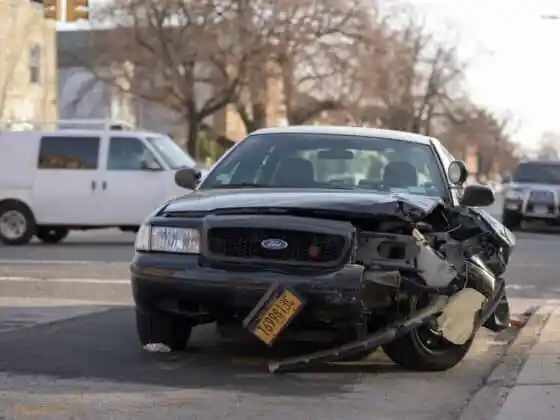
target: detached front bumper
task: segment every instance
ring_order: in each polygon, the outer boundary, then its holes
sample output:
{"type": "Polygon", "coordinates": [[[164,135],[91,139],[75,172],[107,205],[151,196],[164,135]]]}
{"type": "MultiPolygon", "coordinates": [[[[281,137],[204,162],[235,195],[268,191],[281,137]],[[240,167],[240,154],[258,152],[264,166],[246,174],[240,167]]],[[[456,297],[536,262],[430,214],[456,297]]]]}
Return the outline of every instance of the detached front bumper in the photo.
{"type": "Polygon", "coordinates": [[[200,265],[198,256],[155,253],[136,253],[131,268],[131,278],[134,300],[140,310],[160,310],[179,313],[184,316],[193,318],[193,322],[210,322],[222,316],[229,319],[234,314],[241,318],[248,314],[264,295],[273,283],[280,281],[301,295],[306,301],[305,307],[297,320],[315,320],[323,318],[336,318],[354,320],[361,316],[362,308],[358,298],[363,280],[364,269],[361,265],[348,264],[336,271],[327,273],[311,272],[304,275],[296,275],[278,271],[274,272],[243,268],[223,270],[200,265]]]}

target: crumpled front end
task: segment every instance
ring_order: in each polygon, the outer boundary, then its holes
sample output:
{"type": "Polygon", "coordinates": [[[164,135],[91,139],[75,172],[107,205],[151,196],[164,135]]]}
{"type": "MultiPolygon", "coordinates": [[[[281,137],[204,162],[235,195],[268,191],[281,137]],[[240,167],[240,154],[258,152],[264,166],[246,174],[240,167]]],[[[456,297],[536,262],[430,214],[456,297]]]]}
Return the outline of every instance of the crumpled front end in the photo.
{"type": "MultiPolygon", "coordinates": [[[[484,326],[498,332],[509,325],[509,309],[505,295],[505,284],[500,275],[505,271],[511,248],[477,212],[451,212],[442,207],[434,207],[432,212],[424,214],[424,220],[406,221],[406,216],[379,221],[358,219],[352,221],[355,230],[353,251],[348,262],[365,267],[355,295],[347,298],[356,298],[362,309],[363,325],[375,324],[376,328],[364,328],[358,339],[328,350],[275,362],[269,366],[272,372],[302,368],[317,363],[338,360],[383,345],[425,324],[430,324],[449,342],[460,345],[470,340],[480,327],[484,326]],[[401,309],[421,300],[426,303],[403,314],[401,309]]],[[[278,291],[274,286],[246,320],[245,325],[249,330],[270,313],[273,297],[281,299],[285,290],[278,291]]],[[[299,305],[289,316],[288,323],[298,315],[299,305]]],[[[295,298],[304,306],[305,296],[295,298]]],[[[282,306],[275,309],[281,318],[282,306]]]]}

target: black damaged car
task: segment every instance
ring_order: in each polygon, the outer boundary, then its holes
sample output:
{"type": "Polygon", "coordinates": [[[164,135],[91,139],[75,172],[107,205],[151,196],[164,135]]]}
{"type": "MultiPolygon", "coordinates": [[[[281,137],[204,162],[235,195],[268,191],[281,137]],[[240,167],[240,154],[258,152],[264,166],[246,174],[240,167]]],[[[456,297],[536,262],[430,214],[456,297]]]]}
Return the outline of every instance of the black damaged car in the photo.
{"type": "Polygon", "coordinates": [[[394,362],[413,370],[447,370],[463,360],[481,326],[496,332],[509,327],[509,311],[503,275],[516,241],[510,231],[480,208],[494,203],[494,193],[487,187],[479,185],[462,186],[468,176],[464,163],[455,160],[436,139],[408,133],[376,129],[322,126],[295,126],[261,130],[249,135],[226,153],[201,181],[197,170],[186,168],[176,172],[176,184],[194,191],[161,205],[146,221],[137,234],[131,272],[138,334],[141,344],[160,343],[175,351],[185,349],[193,326],[216,322],[222,331],[237,334],[250,334],[271,347],[279,340],[317,341],[317,352],[270,362],[271,372],[298,369],[315,363],[362,358],[380,346],[394,362]]]}

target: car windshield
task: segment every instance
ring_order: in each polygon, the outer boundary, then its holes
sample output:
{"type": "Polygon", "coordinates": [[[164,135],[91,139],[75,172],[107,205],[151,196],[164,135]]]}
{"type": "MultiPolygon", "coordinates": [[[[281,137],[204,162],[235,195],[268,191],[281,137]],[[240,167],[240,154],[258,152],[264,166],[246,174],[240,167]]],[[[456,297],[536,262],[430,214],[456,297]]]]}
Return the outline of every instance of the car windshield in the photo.
{"type": "Polygon", "coordinates": [[[148,137],[147,140],[154,148],[170,169],[178,169],[182,167],[196,167],[196,162],[175,143],[170,137],[164,136],[155,136],[153,137],[148,137]]]}
{"type": "Polygon", "coordinates": [[[448,198],[448,194],[444,177],[433,148],[429,145],[395,139],[315,133],[267,133],[251,135],[240,143],[217,164],[200,185],[198,189],[265,187],[351,189],[366,189],[387,192],[401,192],[448,198]]]}
{"type": "Polygon", "coordinates": [[[521,163],[514,172],[513,177],[513,182],[530,183],[536,183],[560,185],[560,164],[555,163],[551,164],[543,163],[521,163]]]}

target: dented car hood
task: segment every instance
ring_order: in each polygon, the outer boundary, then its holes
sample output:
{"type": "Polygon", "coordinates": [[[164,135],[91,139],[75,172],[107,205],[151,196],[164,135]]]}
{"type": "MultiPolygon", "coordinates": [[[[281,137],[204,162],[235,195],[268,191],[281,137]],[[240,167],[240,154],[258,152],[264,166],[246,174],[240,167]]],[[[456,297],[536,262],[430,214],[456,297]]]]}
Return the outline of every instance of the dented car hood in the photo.
{"type": "Polygon", "coordinates": [[[203,213],[247,213],[273,211],[311,211],[325,213],[350,214],[358,216],[381,217],[395,217],[405,220],[420,220],[432,212],[439,206],[444,206],[441,198],[402,193],[387,193],[359,190],[311,189],[284,189],[244,188],[235,190],[223,189],[216,189],[195,191],[185,196],[176,199],[170,202],[162,209],[162,213],[192,212],[203,213]]]}

